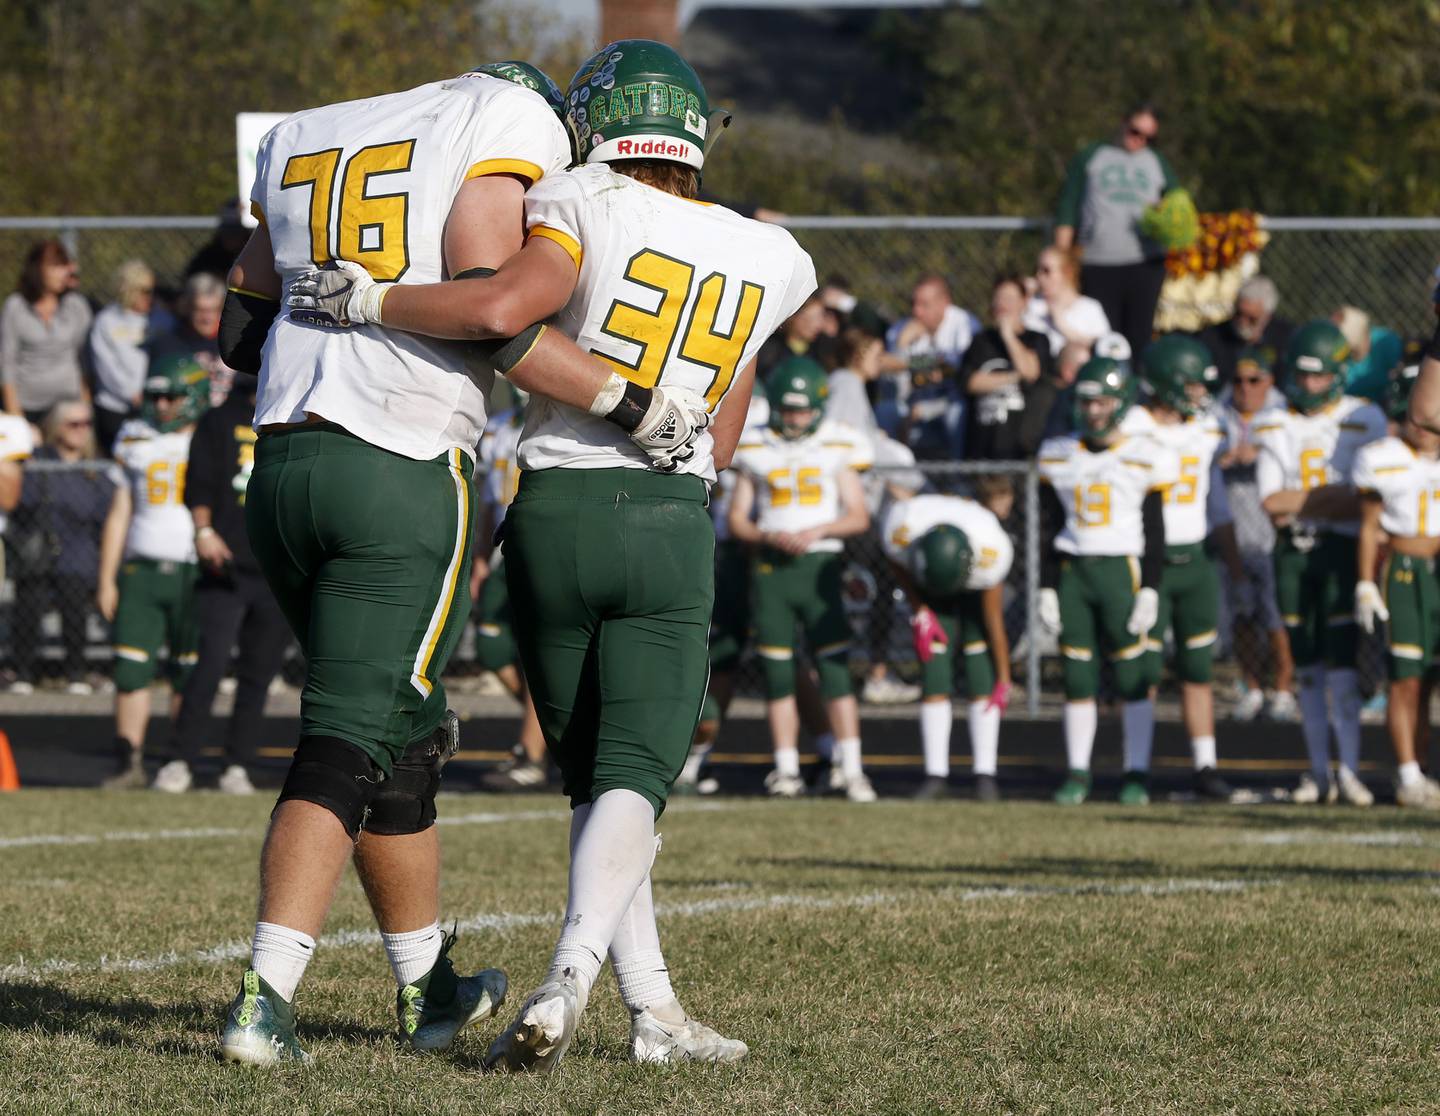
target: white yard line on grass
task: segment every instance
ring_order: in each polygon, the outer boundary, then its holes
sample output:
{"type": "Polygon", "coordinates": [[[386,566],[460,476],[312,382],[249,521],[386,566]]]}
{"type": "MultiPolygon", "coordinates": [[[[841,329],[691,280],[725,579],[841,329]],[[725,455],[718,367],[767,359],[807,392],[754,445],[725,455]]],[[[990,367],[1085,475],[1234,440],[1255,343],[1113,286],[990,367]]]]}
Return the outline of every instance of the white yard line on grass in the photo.
{"type": "Polygon", "coordinates": [[[1385,847],[1433,847],[1440,843],[1424,835],[1409,831],[1380,830],[1343,833],[1314,829],[1298,829],[1294,830],[1245,835],[1242,839],[1243,843],[1268,846],[1323,845],[1339,845],[1385,847]]]}
{"type": "MultiPolygon", "coordinates": [[[[758,911],[817,911],[892,906],[914,906],[926,900],[969,903],[990,900],[1035,899],[1075,896],[1141,896],[1158,897],[1189,893],[1232,893],[1279,882],[1269,880],[1209,879],[1182,879],[1114,884],[995,886],[946,889],[930,893],[897,894],[878,891],[830,897],[793,893],[661,903],[656,906],[660,919],[687,918],[758,911]]],[[[0,981],[28,980],[86,972],[117,973],[147,973],[184,966],[238,962],[248,957],[251,949],[246,942],[232,941],[195,951],[162,953],[128,958],[102,957],[88,962],[54,958],[31,962],[21,959],[0,969],[0,981]]],[[[562,912],[533,913],[500,912],[473,916],[458,922],[461,931],[502,933],[517,928],[559,925],[562,912]]],[[[374,929],[350,929],[324,935],[317,944],[328,949],[379,945],[379,936],[374,929]]]]}

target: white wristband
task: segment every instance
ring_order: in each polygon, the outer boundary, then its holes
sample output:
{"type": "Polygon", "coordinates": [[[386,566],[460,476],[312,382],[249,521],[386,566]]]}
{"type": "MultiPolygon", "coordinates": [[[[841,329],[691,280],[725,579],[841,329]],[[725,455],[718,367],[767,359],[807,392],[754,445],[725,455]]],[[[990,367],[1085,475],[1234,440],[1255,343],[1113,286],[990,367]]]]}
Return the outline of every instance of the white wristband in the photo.
{"type": "Polygon", "coordinates": [[[381,313],[383,301],[391,288],[392,284],[375,283],[357,294],[348,308],[348,314],[352,322],[379,325],[382,321],[381,313]]]}
{"type": "Polygon", "coordinates": [[[604,385],[593,399],[589,407],[589,413],[599,417],[605,417],[615,410],[624,397],[627,381],[618,374],[612,372],[604,385]]]}

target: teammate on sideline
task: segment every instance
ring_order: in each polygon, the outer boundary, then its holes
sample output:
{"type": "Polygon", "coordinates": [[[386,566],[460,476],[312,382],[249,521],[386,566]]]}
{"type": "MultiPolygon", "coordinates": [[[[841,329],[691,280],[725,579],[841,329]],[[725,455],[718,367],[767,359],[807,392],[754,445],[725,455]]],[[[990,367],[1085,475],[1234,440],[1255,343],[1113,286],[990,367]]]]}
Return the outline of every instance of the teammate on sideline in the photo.
{"type": "MultiPolygon", "coordinates": [[[[277,124],[260,143],[252,204],[260,223],[232,270],[222,330],[223,357],[232,368],[261,372],[255,426],[260,433],[247,499],[247,525],[256,556],[307,656],[301,737],[262,851],[259,913],[251,959],[221,1036],[223,1055],[245,1062],[309,1061],[295,1037],[293,999],[346,863],[353,856],[377,921],[398,988],[396,1006],[402,1040],[419,1049],[443,1048],[465,1026],[490,1014],[506,992],[503,974],[493,970],[458,979],[447,954],[453,941],[439,929],[439,846],[433,822],[441,765],[458,745],[458,726],[438,682],[469,609],[472,456],[483,429],[492,373],[477,349],[348,325],[325,309],[317,276],[299,274],[334,259],[323,278],[372,298],[477,269],[487,275],[521,246],[524,188],[566,168],[572,156],[558,86],[524,63],[499,63],[414,89],[300,112],[277,124]],[[293,300],[290,315],[277,317],[282,292],[293,300]]],[[[611,392],[597,409],[645,444],[668,464],[686,453],[704,419],[661,388],[637,393],[619,413],[611,392]]],[[[557,336],[535,345],[532,368],[544,387],[582,405],[593,405],[610,372],[557,336]]],[[[482,352],[503,369],[514,362],[513,348],[488,344],[482,352]]]]}
{"type": "Polygon", "coordinates": [[[950,740],[954,717],[951,697],[955,664],[954,649],[960,649],[969,700],[968,719],[977,800],[996,801],[1000,796],[997,775],[1000,724],[1011,691],[1010,650],[1003,615],[1004,584],[1013,562],[1013,544],[996,516],[974,500],[944,495],[921,495],[892,505],[882,531],[882,546],[912,604],[912,624],[916,653],[922,664],[923,697],[919,715],[926,777],[915,797],[925,800],[949,796],[950,740]]]}
{"type": "Polygon", "coordinates": [[[1440,810],[1440,784],[1423,774],[1419,760],[1422,745],[1428,732],[1431,676],[1440,648],[1440,582],[1436,579],[1435,560],[1440,551],[1440,434],[1424,429],[1404,417],[1417,368],[1411,367],[1392,379],[1388,411],[1402,420],[1398,434],[1366,444],[1357,452],[1351,478],[1361,498],[1361,523],[1357,549],[1358,580],[1353,594],[1357,622],[1368,633],[1374,633],[1377,621],[1388,623],[1388,726],[1398,765],[1396,801],[1401,806],[1440,810]],[[1383,539],[1388,537],[1389,555],[1381,569],[1379,587],[1373,580],[1383,539]]]}
{"type": "Polygon", "coordinates": [[[1088,797],[1091,785],[1090,762],[1097,725],[1098,653],[1103,650],[1114,665],[1114,683],[1123,706],[1124,779],[1119,800],[1128,806],[1149,804],[1148,777],[1152,749],[1154,713],[1145,654],[1159,611],[1158,592],[1164,565],[1165,529],[1162,494],[1179,479],[1175,455],[1148,438],[1124,436],[1119,429],[1135,397],[1135,381],[1127,366],[1103,357],[1090,359],[1079,371],[1075,385],[1075,433],[1045,441],[1038,452],[1043,501],[1050,519],[1064,523],[1041,562],[1042,588],[1038,606],[1041,622],[1059,635],[1065,682],[1064,726],[1069,774],[1054,796],[1058,803],[1077,806],[1088,797]]]}
{"type": "Polygon", "coordinates": [[[1361,749],[1360,699],[1356,669],[1356,626],[1352,600],[1357,580],[1356,555],[1359,504],[1348,478],[1359,448],[1386,435],[1385,415],[1371,402],[1344,395],[1344,363],[1348,350],[1343,334],[1330,321],[1317,320],[1300,327],[1291,338],[1283,362],[1283,389],[1290,407],[1261,413],[1252,430],[1261,452],[1257,464],[1257,481],[1264,508],[1278,528],[1275,555],[1277,597],[1296,668],[1303,734],[1311,768],[1291,796],[1297,802],[1335,801],[1337,796],[1354,805],[1370,806],[1374,796],[1357,775],[1361,749]],[[1328,739],[1333,728],[1339,755],[1338,775],[1332,780],[1328,739]]]}
{"type": "Polygon", "coordinates": [[[1152,633],[1147,657],[1152,689],[1159,685],[1163,667],[1164,640],[1173,623],[1177,674],[1181,682],[1182,714],[1191,742],[1195,792],[1205,798],[1228,802],[1234,790],[1218,775],[1213,690],[1213,655],[1218,633],[1220,587],[1216,567],[1207,550],[1207,540],[1214,542],[1229,571],[1232,605],[1242,616],[1252,613],[1254,592],[1240,559],[1218,461],[1225,435],[1218,418],[1209,410],[1218,375],[1207,348],[1191,338],[1172,333],[1153,342],[1140,355],[1140,374],[1149,394],[1146,404],[1128,412],[1122,431],[1143,434],[1170,450],[1179,461],[1179,480],[1166,490],[1164,507],[1166,550],[1159,592],[1159,617],[1152,633]]]}
{"type": "Polygon", "coordinates": [[[752,547],[756,648],[763,665],[769,722],[776,765],[765,781],[768,792],[784,798],[804,794],[798,751],[800,719],[795,696],[794,632],[801,624],[818,670],[848,799],[868,803],[877,797],[862,767],[859,715],[849,664],[851,633],[842,595],[843,540],[867,531],[870,521],[859,473],[874,463],[870,442],[859,432],[823,417],[828,380],[823,368],[807,357],[790,357],[773,367],[767,386],[770,414],[767,426],[738,443],[733,464],[738,476],[727,523],[732,537],[752,547]],[[758,498],[759,519],[751,519],[758,498]]]}
{"type": "Polygon", "coordinates": [[[125,484],[118,485],[101,534],[97,602],[101,615],[113,625],[116,747],[121,769],[102,784],[109,790],[146,787],[143,747],[151,706],[150,686],[162,645],[168,647],[172,725],[178,715],[181,691],[195,663],[198,633],[193,612],[193,590],[197,572],[194,530],[184,492],[191,437],[197,421],[209,405],[209,374],[190,354],[172,354],[153,361],[144,384],[142,418],[127,421],[118,432],[113,454],[125,473],[125,484]]]}
{"type": "Polygon", "coordinates": [[[490,279],[378,289],[350,268],[345,280],[315,272],[314,300],[339,318],[448,337],[520,336],[501,347],[500,368],[532,376],[536,366],[570,368],[546,343],[562,329],[616,371],[589,409],[535,398],[521,439],[521,489],[506,519],[506,563],[522,657],[549,747],[573,807],[570,888],[564,925],[546,980],[529,997],[486,1057],[490,1068],[549,1070],[566,1052],[608,950],[632,1020],[631,1055],[639,1061],[735,1060],[748,1049],[689,1018],[673,993],[655,926],[650,870],[657,850],[655,823],[687,754],[704,694],[713,581],[713,530],[703,507],[717,468],[727,466],[744,421],[759,345],[816,287],[813,264],[787,231],[694,201],[706,140],[720,125],[692,68],[670,47],[639,39],[607,45],[580,68],[566,97],[585,166],[543,181],[525,198],[529,242],[490,279]],[[716,418],[686,460],[660,446],[648,455],[596,415],[648,413],[650,386],[672,394],[669,426],[688,418],[693,394],[716,418]],[[556,330],[531,324],[558,314],[556,330]]]}

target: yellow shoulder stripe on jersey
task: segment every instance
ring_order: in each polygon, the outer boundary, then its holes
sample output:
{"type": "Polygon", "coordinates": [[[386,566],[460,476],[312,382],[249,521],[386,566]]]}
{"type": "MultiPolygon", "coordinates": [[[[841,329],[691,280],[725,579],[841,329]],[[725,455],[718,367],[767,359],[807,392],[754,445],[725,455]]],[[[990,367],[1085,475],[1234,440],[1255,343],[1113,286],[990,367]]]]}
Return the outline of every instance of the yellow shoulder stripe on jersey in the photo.
{"type": "Polygon", "coordinates": [[[542,179],[544,172],[539,166],[526,160],[507,158],[499,158],[480,161],[470,166],[465,175],[466,180],[489,175],[512,174],[528,179],[533,186],[542,179]]]}
{"type": "Polygon", "coordinates": [[[826,441],[821,444],[825,448],[856,449],[855,445],[851,442],[835,441],[826,441]]]}
{"type": "Polygon", "coordinates": [[[1263,425],[1255,426],[1250,433],[1254,434],[1258,434],[1278,430],[1282,428],[1281,424],[1275,423],[1263,425]]]}
{"type": "Polygon", "coordinates": [[[853,463],[848,466],[857,472],[863,472],[868,470],[872,467],[870,463],[865,463],[855,464],[853,463]]]}
{"type": "Polygon", "coordinates": [[[273,295],[266,294],[241,287],[231,286],[226,289],[236,294],[261,299],[267,301],[279,301],[278,297],[273,295]]]}
{"type": "Polygon", "coordinates": [[[1038,462],[1041,465],[1054,465],[1066,463],[1069,459],[1067,458],[1040,458],[1038,462]]]}
{"type": "Polygon", "coordinates": [[[1127,459],[1121,458],[1122,463],[1131,466],[1149,471],[1152,467],[1149,463],[1133,459],[1127,459]]]}
{"type": "Polygon", "coordinates": [[[579,242],[566,232],[544,225],[536,225],[529,230],[529,236],[550,240],[566,251],[571,258],[578,272],[583,259],[583,250],[579,242]]]}
{"type": "Polygon", "coordinates": [[[7,462],[12,461],[19,461],[28,459],[31,455],[28,451],[26,452],[16,452],[5,455],[2,460],[7,462]]]}
{"type": "Polygon", "coordinates": [[[252,200],[250,204],[250,210],[252,215],[261,226],[268,227],[267,219],[262,208],[259,203],[252,200]]]}
{"type": "Polygon", "coordinates": [[[1397,465],[1393,466],[1388,466],[1376,467],[1371,471],[1377,475],[1406,472],[1410,469],[1410,465],[1397,465]]]}

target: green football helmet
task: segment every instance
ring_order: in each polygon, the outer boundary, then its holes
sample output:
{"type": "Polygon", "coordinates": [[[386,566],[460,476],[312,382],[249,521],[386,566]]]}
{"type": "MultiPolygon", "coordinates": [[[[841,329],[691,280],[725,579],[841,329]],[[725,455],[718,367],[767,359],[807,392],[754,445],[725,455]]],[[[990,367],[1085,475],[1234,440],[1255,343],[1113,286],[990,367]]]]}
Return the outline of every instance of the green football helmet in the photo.
{"type": "Polygon", "coordinates": [[[645,159],[673,161],[701,170],[705,157],[720,132],[730,124],[731,116],[725,109],[712,112],[701,79],[679,53],[663,43],[642,39],[617,40],[599,51],[577,69],[567,92],[567,111],[582,163],[645,159]]]}
{"type": "Polygon", "coordinates": [[[1236,358],[1236,376],[1252,368],[1273,378],[1277,361],[1277,354],[1272,346],[1251,344],[1241,349],[1236,358]]]}
{"type": "Polygon", "coordinates": [[[767,382],[766,395],[770,410],[768,424],[771,430],[789,439],[797,439],[813,433],[822,420],[825,404],[829,394],[828,377],[822,366],[810,358],[802,356],[791,356],[778,363],[771,371],[767,382]],[[813,416],[804,425],[788,424],[783,420],[785,411],[811,411],[813,416]]]}
{"type": "Polygon", "coordinates": [[[143,389],[142,420],[161,433],[175,431],[193,423],[208,409],[210,393],[210,373],[189,353],[169,353],[152,358],[143,389]],[[170,397],[179,403],[169,419],[161,421],[155,403],[159,397],[170,397]]]}
{"type": "Polygon", "coordinates": [[[1385,400],[1385,409],[1390,418],[1398,422],[1404,422],[1408,416],[1409,400],[1413,389],[1419,377],[1420,364],[1399,365],[1392,370],[1385,400]]]}
{"type": "Polygon", "coordinates": [[[926,597],[931,599],[953,597],[966,588],[973,561],[973,553],[967,537],[958,527],[948,524],[939,524],[914,541],[909,550],[909,564],[912,577],[916,585],[926,597]]]}
{"type": "Polygon", "coordinates": [[[1346,376],[1345,363],[1349,355],[1348,343],[1340,329],[1326,318],[1309,322],[1295,331],[1287,347],[1283,363],[1284,378],[1283,391],[1293,407],[1302,413],[1313,413],[1343,396],[1346,376]],[[1332,377],[1330,386],[1318,392],[1302,390],[1297,379],[1303,373],[1328,374],[1332,377]]]}
{"type": "Polygon", "coordinates": [[[565,94],[558,84],[540,69],[526,62],[515,60],[509,60],[482,64],[467,72],[483,74],[505,80],[532,90],[544,98],[563,123],[567,123],[565,94]]]}
{"type": "Polygon", "coordinates": [[[1203,410],[1218,383],[1218,371],[1207,348],[1192,338],[1178,334],[1169,334],[1154,341],[1144,349],[1140,362],[1141,375],[1152,398],[1188,419],[1203,410]],[[1203,388],[1203,398],[1198,398],[1194,384],[1203,388]]]}
{"type": "Polygon", "coordinates": [[[1115,431],[1134,402],[1136,393],[1135,380],[1127,364],[1107,357],[1095,357],[1085,363],[1078,372],[1074,386],[1075,397],[1073,420],[1076,432],[1085,440],[1101,439],[1115,431]],[[1086,401],[1101,398],[1114,398],[1118,403],[1102,428],[1091,429],[1086,421],[1083,406],[1086,401]]]}

